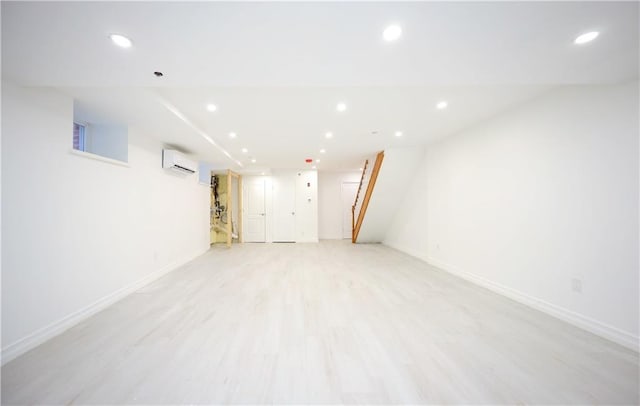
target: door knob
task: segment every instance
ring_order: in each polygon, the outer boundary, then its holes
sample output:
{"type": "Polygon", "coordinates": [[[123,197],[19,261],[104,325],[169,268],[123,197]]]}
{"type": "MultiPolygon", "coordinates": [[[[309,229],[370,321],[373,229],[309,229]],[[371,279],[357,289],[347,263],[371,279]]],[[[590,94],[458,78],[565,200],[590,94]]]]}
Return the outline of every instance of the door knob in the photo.
{"type": "Polygon", "coordinates": [[[292,215],[295,215],[295,212],[291,212],[292,215]]]}

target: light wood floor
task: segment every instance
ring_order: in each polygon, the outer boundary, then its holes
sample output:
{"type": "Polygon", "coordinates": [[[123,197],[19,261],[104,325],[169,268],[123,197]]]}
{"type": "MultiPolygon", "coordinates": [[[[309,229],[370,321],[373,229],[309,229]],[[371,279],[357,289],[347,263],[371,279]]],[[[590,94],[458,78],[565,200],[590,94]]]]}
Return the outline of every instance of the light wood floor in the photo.
{"type": "Polygon", "coordinates": [[[5,404],[101,404],[289,403],[349,403],[638,404],[638,354],[447,274],[382,245],[357,245],[336,241],[317,244],[249,244],[213,250],[41,346],[11,362],[2,369],[2,399],[5,404]]]}

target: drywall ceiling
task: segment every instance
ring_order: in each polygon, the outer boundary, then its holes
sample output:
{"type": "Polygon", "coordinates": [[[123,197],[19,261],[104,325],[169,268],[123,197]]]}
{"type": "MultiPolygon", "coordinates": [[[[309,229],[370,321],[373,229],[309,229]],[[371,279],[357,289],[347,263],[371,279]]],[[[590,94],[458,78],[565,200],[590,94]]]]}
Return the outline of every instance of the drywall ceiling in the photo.
{"type": "Polygon", "coordinates": [[[2,2],[2,79],[25,85],[55,87],[73,96],[86,111],[96,111],[96,117],[120,120],[168,143],[182,145],[199,159],[229,162],[235,169],[258,170],[265,168],[300,167],[305,157],[320,158],[319,169],[353,169],[373,151],[393,146],[420,146],[477,122],[554,87],[562,85],[616,83],[638,77],[638,4],[602,2],[514,2],[476,3],[320,2],[316,3],[100,2],[2,2]],[[402,25],[403,37],[394,43],[383,42],[382,30],[391,23],[402,25]],[[582,46],[573,45],[574,36],[593,29],[602,33],[595,42],[582,46]],[[131,49],[114,47],[107,35],[116,31],[134,40],[131,49]],[[446,111],[435,110],[435,103],[445,98],[450,104],[446,111]],[[334,108],[339,101],[347,102],[347,111],[339,114],[334,108]],[[206,103],[214,103],[219,109],[212,114],[205,109],[206,103]],[[326,141],[324,133],[331,130],[335,138],[326,141]],[[154,77],[153,71],[163,71],[163,78],[154,77]],[[394,131],[403,131],[403,137],[393,137],[394,131]],[[230,131],[237,133],[237,139],[227,137],[230,131]]]}

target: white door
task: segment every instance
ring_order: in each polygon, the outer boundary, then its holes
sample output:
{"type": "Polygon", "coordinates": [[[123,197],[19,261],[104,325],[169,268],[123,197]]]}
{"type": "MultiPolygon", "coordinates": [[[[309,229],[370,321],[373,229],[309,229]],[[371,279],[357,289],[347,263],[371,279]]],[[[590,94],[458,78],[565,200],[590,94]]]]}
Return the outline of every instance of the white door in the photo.
{"type": "MultiPolygon", "coordinates": [[[[352,238],[352,207],[354,203],[359,184],[358,182],[342,182],[342,196],[343,228],[343,238],[352,238]]],[[[363,196],[359,197],[362,198],[363,196]]]]}
{"type": "Polygon", "coordinates": [[[245,182],[245,194],[243,202],[245,210],[245,215],[243,219],[244,237],[244,242],[266,242],[266,236],[265,186],[265,181],[262,177],[257,179],[251,179],[245,182]]]}
{"type": "Polygon", "coordinates": [[[273,188],[273,242],[296,242],[296,227],[295,198],[296,178],[295,174],[290,174],[286,175],[272,176],[273,188]]]}

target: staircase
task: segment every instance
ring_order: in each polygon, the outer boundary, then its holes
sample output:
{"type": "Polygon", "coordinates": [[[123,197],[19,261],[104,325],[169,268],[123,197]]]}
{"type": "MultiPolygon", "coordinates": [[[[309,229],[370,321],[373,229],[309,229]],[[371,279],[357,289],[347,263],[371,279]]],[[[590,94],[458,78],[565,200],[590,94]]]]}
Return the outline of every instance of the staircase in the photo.
{"type": "Polygon", "coordinates": [[[384,151],[380,151],[376,156],[374,165],[372,170],[369,170],[369,162],[368,158],[365,162],[358,190],[356,196],[354,204],[352,207],[352,243],[356,243],[370,200],[377,178],[380,169],[384,158],[384,151]],[[361,197],[363,189],[365,189],[364,195],[361,197]]]}
{"type": "Polygon", "coordinates": [[[377,243],[383,240],[389,227],[392,222],[399,204],[406,194],[415,172],[424,155],[424,150],[413,148],[395,148],[379,152],[376,156],[372,169],[370,166],[370,159],[365,161],[358,191],[352,209],[352,243],[377,243]]]}

